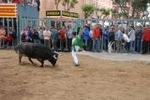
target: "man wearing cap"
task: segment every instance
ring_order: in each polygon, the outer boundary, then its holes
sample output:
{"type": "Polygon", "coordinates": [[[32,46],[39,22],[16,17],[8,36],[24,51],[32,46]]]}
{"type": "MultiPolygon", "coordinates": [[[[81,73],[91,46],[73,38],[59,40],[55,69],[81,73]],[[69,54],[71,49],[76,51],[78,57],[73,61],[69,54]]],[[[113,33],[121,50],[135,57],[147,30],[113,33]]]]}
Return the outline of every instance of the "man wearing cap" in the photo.
{"type": "Polygon", "coordinates": [[[135,46],[136,52],[138,52],[139,53],[141,48],[141,44],[142,32],[142,28],[141,23],[137,23],[137,29],[135,33],[136,37],[136,41],[135,44],[136,42],[135,46]]]}

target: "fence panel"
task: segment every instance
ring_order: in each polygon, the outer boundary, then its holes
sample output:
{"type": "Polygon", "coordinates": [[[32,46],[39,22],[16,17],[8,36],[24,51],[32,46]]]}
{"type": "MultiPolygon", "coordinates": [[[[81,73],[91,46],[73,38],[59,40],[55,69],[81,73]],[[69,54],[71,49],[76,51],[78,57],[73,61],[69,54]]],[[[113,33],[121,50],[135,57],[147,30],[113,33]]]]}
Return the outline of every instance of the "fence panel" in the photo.
{"type": "MultiPolygon", "coordinates": [[[[121,31],[127,30],[125,31],[129,32],[130,30],[130,25],[134,25],[135,31],[139,30],[137,28],[137,24],[140,23],[142,27],[142,29],[144,28],[144,24],[147,22],[149,22],[150,24],[150,20],[146,20],[128,19],[56,19],[46,18],[42,19],[26,18],[20,18],[15,20],[13,19],[9,19],[8,21],[4,21],[7,19],[1,19],[2,25],[7,27],[7,29],[9,29],[8,27],[12,26],[12,27],[16,26],[17,28],[16,27],[17,38],[16,38],[17,43],[12,44],[15,45],[16,45],[22,42],[21,37],[21,33],[23,29],[27,29],[27,27],[36,28],[39,32],[40,28],[42,33],[44,31],[44,27],[47,27],[48,29],[48,30],[52,31],[52,28],[55,27],[59,34],[60,29],[63,28],[67,30],[69,29],[67,28],[70,27],[72,31],[76,31],[77,29],[77,27],[81,27],[80,34],[82,35],[84,27],[88,24],[90,24],[90,30],[97,24],[101,27],[103,34],[104,32],[107,25],[109,31],[110,30],[111,30],[112,25],[115,29],[116,30],[118,26],[121,28],[121,31]],[[11,23],[8,22],[10,21],[11,23]],[[5,24],[6,22],[6,26],[5,24]],[[17,24],[14,24],[15,23],[17,24]]],[[[110,46],[109,39],[106,41],[104,41],[104,33],[101,38],[100,41],[100,45],[101,51],[105,51],[106,48],[108,49],[106,51],[110,51],[108,50],[110,48],[106,47],[109,44],[110,46]],[[106,46],[105,44],[106,42],[106,46]]],[[[134,50],[137,50],[137,42],[141,44],[140,45],[139,47],[141,52],[142,50],[143,43],[141,38],[140,42],[139,40],[135,40],[133,44],[134,50]]],[[[69,48],[68,45],[69,40],[66,37],[65,41],[65,46],[64,44],[66,50],[69,48]]],[[[114,51],[116,51],[116,41],[114,41],[113,44],[111,44],[114,51]]],[[[121,44],[119,48],[121,48],[120,52],[123,52],[124,48],[122,41],[121,44]]],[[[57,49],[61,49],[62,46],[61,41],[59,41],[58,46],[59,48],[57,49]]],[[[4,46],[2,39],[1,38],[0,48],[4,46]]],[[[149,51],[150,46],[150,43],[148,42],[146,49],[148,49],[149,52],[150,50],[149,51]]],[[[67,32],[66,30],[66,35],[67,37],[67,32]]],[[[7,30],[7,34],[8,32],[9,30],[7,30]]],[[[91,37],[91,41],[92,43],[92,39],[91,37]]],[[[51,46],[52,48],[52,45],[51,46]]]]}

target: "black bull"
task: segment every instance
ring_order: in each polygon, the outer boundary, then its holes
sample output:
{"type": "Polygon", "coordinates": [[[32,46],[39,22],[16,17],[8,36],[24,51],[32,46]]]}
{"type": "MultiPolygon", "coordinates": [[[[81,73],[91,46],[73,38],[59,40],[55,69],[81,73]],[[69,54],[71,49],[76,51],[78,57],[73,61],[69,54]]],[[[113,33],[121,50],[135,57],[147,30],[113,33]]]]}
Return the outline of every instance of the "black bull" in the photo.
{"type": "Polygon", "coordinates": [[[37,59],[40,63],[41,61],[41,67],[43,67],[44,61],[47,60],[50,62],[51,62],[51,63],[54,67],[56,63],[58,58],[58,53],[54,51],[48,47],[46,47],[46,46],[42,44],[27,43],[23,43],[18,45],[13,49],[19,54],[19,63],[21,63],[21,58],[24,56],[28,57],[29,61],[33,64],[33,60],[32,62],[31,58],[37,59]]]}

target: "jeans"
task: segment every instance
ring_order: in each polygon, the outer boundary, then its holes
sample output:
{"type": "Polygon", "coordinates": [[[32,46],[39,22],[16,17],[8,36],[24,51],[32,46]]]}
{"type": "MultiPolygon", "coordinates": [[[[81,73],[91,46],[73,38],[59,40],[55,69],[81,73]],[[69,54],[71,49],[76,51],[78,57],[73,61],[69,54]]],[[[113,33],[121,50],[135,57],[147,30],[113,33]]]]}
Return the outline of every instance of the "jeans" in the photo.
{"type": "Polygon", "coordinates": [[[130,41],[130,52],[134,53],[135,51],[135,41],[130,41]]]}
{"type": "Polygon", "coordinates": [[[98,51],[96,52],[100,52],[100,38],[96,38],[94,39],[93,40],[93,47],[92,51],[94,52],[98,51]]]}
{"type": "Polygon", "coordinates": [[[72,38],[67,38],[67,48],[69,52],[71,51],[72,43],[72,38]]]}
{"type": "Polygon", "coordinates": [[[107,51],[108,49],[108,40],[103,40],[103,50],[107,51]]]}
{"type": "Polygon", "coordinates": [[[33,43],[40,43],[40,41],[41,40],[37,39],[32,40],[35,42],[33,43]]]}
{"type": "Polygon", "coordinates": [[[130,47],[130,42],[126,42],[125,44],[125,48],[127,52],[128,54],[130,50],[129,51],[130,47]]]}
{"type": "Polygon", "coordinates": [[[116,40],[115,43],[116,48],[116,52],[120,52],[122,48],[121,44],[122,46],[122,44],[121,40],[116,40]]]}
{"type": "Polygon", "coordinates": [[[46,39],[44,41],[44,45],[48,47],[50,47],[50,41],[46,39]]]}
{"type": "Polygon", "coordinates": [[[136,51],[139,52],[141,51],[141,38],[137,38],[136,41],[136,51]]]}

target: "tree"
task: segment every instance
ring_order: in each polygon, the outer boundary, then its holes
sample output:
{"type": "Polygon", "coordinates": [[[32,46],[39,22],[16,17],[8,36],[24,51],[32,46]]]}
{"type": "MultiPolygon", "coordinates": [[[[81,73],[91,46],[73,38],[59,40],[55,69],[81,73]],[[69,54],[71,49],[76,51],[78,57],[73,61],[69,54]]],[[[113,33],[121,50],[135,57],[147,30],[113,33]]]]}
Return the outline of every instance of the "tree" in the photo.
{"type": "Polygon", "coordinates": [[[78,2],[78,0],[62,0],[62,5],[64,6],[64,10],[70,11],[69,10],[71,9],[75,7],[75,6],[78,2]]]}
{"type": "Polygon", "coordinates": [[[118,15],[118,11],[115,9],[111,9],[112,17],[113,18],[117,17],[118,15]]]}
{"type": "MultiPolygon", "coordinates": [[[[133,13],[132,11],[132,15],[133,19],[135,17],[141,16],[139,15],[142,14],[141,18],[142,17],[146,15],[144,14],[148,7],[148,3],[150,3],[150,1],[148,0],[134,0],[132,3],[133,13]]],[[[148,15],[147,14],[147,16],[148,16],[148,15]]]]}
{"type": "MultiPolygon", "coordinates": [[[[126,8],[127,8],[127,4],[129,4],[133,1],[131,0],[111,0],[114,2],[119,6],[120,10],[119,14],[120,13],[126,13],[127,15],[128,12],[126,8]]],[[[128,17],[128,15],[125,16],[128,17]]]]}
{"type": "Polygon", "coordinates": [[[58,11],[59,2],[60,4],[61,0],[55,0],[56,11],[57,9],[58,11]]]}
{"type": "MultiPolygon", "coordinates": [[[[134,18],[140,16],[141,13],[144,17],[145,15],[145,11],[147,10],[148,4],[149,2],[150,4],[150,0],[111,0],[118,5],[120,9],[120,12],[118,13],[122,13],[127,17],[129,17],[129,13],[127,9],[126,9],[128,4],[129,5],[131,6],[133,10],[132,9],[132,13],[131,17],[134,18]]],[[[148,14],[147,15],[148,17],[148,14]]]]}
{"type": "Polygon", "coordinates": [[[82,7],[82,9],[84,13],[85,18],[89,18],[87,17],[92,15],[91,14],[95,11],[95,9],[94,5],[90,4],[84,4],[82,7]]]}
{"type": "Polygon", "coordinates": [[[103,14],[105,18],[106,17],[110,15],[110,11],[112,10],[109,9],[101,9],[102,16],[103,14]]]}

